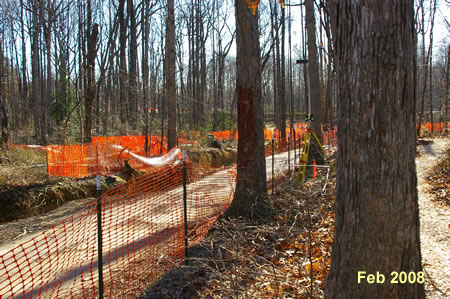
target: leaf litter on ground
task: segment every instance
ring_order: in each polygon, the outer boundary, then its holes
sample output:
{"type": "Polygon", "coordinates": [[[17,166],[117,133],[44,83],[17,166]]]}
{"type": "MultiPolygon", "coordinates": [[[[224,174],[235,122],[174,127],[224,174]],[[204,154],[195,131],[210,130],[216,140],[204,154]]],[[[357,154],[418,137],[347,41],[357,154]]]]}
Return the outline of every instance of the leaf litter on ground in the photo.
{"type": "Polygon", "coordinates": [[[444,206],[450,207],[450,150],[448,148],[446,158],[442,160],[433,167],[428,173],[425,179],[431,187],[428,191],[431,195],[431,200],[435,201],[444,206]]]}
{"type": "Polygon", "coordinates": [[[276,297],[289,298],[312,298],[323,297],[325,283],[331,259],[331,248],[334,232],[334,218],[335,178],[327,180],[324,169],[316,180],[307,181],[304,186],[297,185],[294,180],[283,184],[269,198],[273,211],[273,218],[262,225],[242,219],[225,220],[219,219],[204,240],[198,245],[190,249],[189,265],[179,267],[168,273],[147,292],[144,298],[272,298],[276,297]],[[327,182],[327,186],[323,192],[323,187],[327,182]]]}

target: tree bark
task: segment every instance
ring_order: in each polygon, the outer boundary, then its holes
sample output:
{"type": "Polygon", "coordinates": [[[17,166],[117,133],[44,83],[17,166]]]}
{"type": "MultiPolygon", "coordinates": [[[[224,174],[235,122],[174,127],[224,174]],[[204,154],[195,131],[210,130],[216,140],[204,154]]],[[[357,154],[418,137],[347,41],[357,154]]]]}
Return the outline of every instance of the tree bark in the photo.
{"type": "Polygon", "coordinates": [[[32,23],[33,23],[31,48],[32,56],[31,61],[32,59],[32,101],[34,109],[33,120],[34,118],[34,134],[35,138],[38,138],[40,134],[40,117],[41,107],[40,103],[41,93],[40,71],[39,56],[39,38],[41,27],[38,14],[40,2],[36,1],[37,2],[33,2],[32,23]]]}
{"type": "Polygon", "coordinates": [[[284,8],[281,8],[281,45],[280,68],[280,73],[279,77],[280,81],[279,88],[280,120],[280,124],[281,138],[286,138],[286,81],[285,58],[285,12],[284,8]]]}
{"type": "Polygon", "coordinates": [[[390,0],[358,2],[350,0],[330,1],[333,7],[332,22],[339,95],[338,110],[338,146],[335,237],[333,245],[331,266],[327,281],[325,298],[424,298],[424,283],[391,283],[392,272],[414,272],[417,276],[422,271],[420,246],[417,183],[415,165],[415,110],[414,91],[416,54],[413,9],[413,0],[390,0]],[[368,274],[384,274],[384,283],[369,283],[364,279],[358,283],[358,271],[364,271],[368,274]]]}
{"type": "Polygon", "coordinates": [[[26,42],[25,31],[25,26],[24,22],[25,22],[23,10],[24,10],[23,0],[20,0],[20,13],[21,19],[20,17],[21,33],[21,39],[22,61],[22,79],[23,83],[22,102],[22,119],[24,120],[28,120],[29,116],[28,99],[28,91],[27,68],[27,54],[25,40],[26,42]]]}
{"type": "Polygon", "coordinates": [[[309,78],[310,84],[309,88],[311,106],[311,111],[314,117],[313,126],[313,130],[321,140],[321,102],[320,89],[319,66],[317,54],[317,48],[315,27],[314,4],[314,0],[305,0],[306,23],[307,37],[308,55],[309,63],[308,61],[309,78]]]}
{"type": "MultiPolygon", "coordinates": [[[[308,57],[309,92],[311,109],[311,113],[314,117],[314,121],[312,121],[312,127],[319,140],[321,140],[322,132],[321,128],[322,120],[322,116],[320,88],[319,63],[318,59],[316,37],[316,30],[314,11],[314,0],[305,0],[306,24],[307,37],[308,57]]],[[[310,152],[308,158],[309,164],[313,164],[313,160],[320,164],[324,164],[324,159],[322,155],[321,150],[314,137],[310,139],[310,152]]],[[[308,173],[310,173],[311,168],[308,168],[308,173]]]]}
{"type": "Polygon", "coordinates": [[[231,217],[240,216],[257,219],[265,219],[268,214],[266,199],[267,191],[265,158],[264,153],[264,111],[261,90],[261,63],[258,24],[258,15],[253,15],[245,0],[235,0],[236,34],[237,55],[236,60],[236,80],[238,115],[238,131],[239,135],[237,165],[237,181],[236,190],[233,202],[226,212],[226,216],[231,217]]]}
{"type": "Polygon", "coordinates": [[[129,55],[128,94],[129,115],[130,117],[129,123],[131,123],[131,126],[135,131],[137,127],[137,111],[138,109],[137,92],[137,34],[136,19],[133,0],[127,0],[128,17],[130,20],[130,26],[129,55]]]}
{"type": "Polygon", "coordinates": [[[168,0],[168,12],[166,30],[167,30],[166,37],[166,61],[165,65],[166,69],[166,90],[168,110],[168,150],[177,145],[176,144],[176,94],[175,65],[176,61],[175,50],[175,28],[174,5],[174,0],[168,0]]]}
{"type": "Polygon", "coordinates": [[[120,56],[119,75],[120,89],[119,94],[120,116],[120,135],[127,135],[127,102],[127,80],[126,57],[126,25],[125,21],[124,12],[125,0],[119,0],[118,12],[119,24],[119,58],[120,56]]]}
{"type": "Polygon", "coordinates": [[[433,65],[432,61],[433,55],[433,36],[434,30],[435,16],[437,5],[437,0],[430,0],[430,10],[431,8],[430,16],[431,20],[430,21],[430,29],[429,38],[428,51],[427,58],[429,66],[429,100],[430,114],[431,130],[432,134],[434,132],[434,128],[433,123],[434,123],[433,114],[433,65]]]}
{"type": "Polygon", "coordinates": [[[421,32],[422,36],[421,59],[422,79],[421,81],[422,85],[421,92],[422,90],[420,105],[419,116],[419,120],[417,130],[417,136],[420,137],[421,133],[421,129],[422,123],[425,123],[427,118],[426,117],[425,109],[426,105],[425,104],[426,94],[428,65],[428,58],[425,54],[425,28],[424,30],[425,22],[425,15],[424,0],[420,0],[419,4],[421,8],[421,32]]]}
{"type": "Polygon", "coordinates": [[[3,64],[4,62],[4,58],[2,44],[2,40],[0,40],[0,95],[1,129],[2,133],[1,135],[0,148],[3,149],[7,149],[8,147],[9,132],[8,131],[8,114],[6,109],[6,105],[3,96],[3,86],[4,68],[3,64]]]}
{"type": "Polygon", "coordinates": [[[149,154],[149,140],[148,136],[149,132],[149,109],[148,105],[149,101],[148,96],[148,87],[149,69],[149,37],[150,23],[148,19],[150,14],[148,13],[150,0],[144,0],[144,10],[142,13],[142,35],[143,39],[142,52],[142,71],[143,91],[143,95],[145,120],[144,133],[145,139],[144,150],[147,157],[149,154]]]}
{"type": "Polygon", "coordinates": [[[447,70],[445,82],[446,82],[446,96],[445,109],[446,129],[446,133],[447,135],[449,130],[448,126],[448,122],[449,118],[448,110],[450,99],[450,83],[449,85],[450,77],[450,44],[448,45],[447,58],[447,64],[446,68],[447,70]]]}
{"type": "Polygon", "coordinates": [[[88,46],[87,59],[87,84],[85,96],[85,121],[84,142],[90,142],[92,139],[93,107],[94,102],[96,95],[95,65],[95,61],[97,53],[97,42],[99,30],[99,24],[94,24],[92,31],[89,35],[87,42],[88,46]]]}

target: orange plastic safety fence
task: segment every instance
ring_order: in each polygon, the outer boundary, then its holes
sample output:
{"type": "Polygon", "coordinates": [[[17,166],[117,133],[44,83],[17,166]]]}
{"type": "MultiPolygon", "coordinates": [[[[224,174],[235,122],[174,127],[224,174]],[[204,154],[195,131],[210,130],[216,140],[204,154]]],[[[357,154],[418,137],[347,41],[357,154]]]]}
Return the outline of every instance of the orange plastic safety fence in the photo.
{"type": "MultiPolygon", "coordinates": [[[[129,155],[129,151],[139,155],[145,155],[145,150],[144,146],[145,140],[145,136],[122,136],[120,137],[93,137],[92,143],[83,145],[50,145],[46,147],[47,153],[47,158],[48,174],[53,176],[82,177],[94,176],[98,174],[103,175],[114,173],[120,171],[121,165],[118,159],[120,154],[120,160],[133,158],[129,155]],[[128,150],[121,155],[122,149],[128,150]]],[[[159,137],[152,136],[149,140],[150,152],[150,156],[157,156],[167,153],[166,147],[161,142],[159,137]]],[[[146,169],[147,167],[134,160],[129,163],[137,169],[146,169]]]]}
{"type": "Polygon", "coordinates": [[[228,130],[224,131],[220,131],[210,132],[210,134],[213,134],[216,140],[236,140],[238,139],[238,135],[237,130],[228,130]]]}
{"type": "MultiPolygon", "coordinates": [[[[175,150],[168,154],[176,157],[171,164],[163,165],[159,170],[146,174],[106,192],[98,199],[101,204],[104,293],[105,297],[136,297],[142,294],[149,285],[169,270],[182,263],[184,251],[184,227],[182,174],[183,164],[179,150],[175,150]]],[[[90,298],[98,296],[98,269],[96,201],[92,201],[81,210],[53,227],[14,247],[2,249],[0,253],[0,298],[13,297],[30,298],[34,297],[55,298],[90,298]]],[[[234,194],[236,175],[236,167],[215,167],[203,165],[194,165],[187,162],[187,212],[189,245],[193,245],[201,240],[216,220],[230,204],[234,194]]]]}
{"type": "MultiPolygon", "coordinates": [[[[144,135],[140,136],[130,136],[96,137],[92,138],[92,145],[101,144],[112,144],[119,145],[137,154],[141,155],[145,155],[145,136],[144,135]]],[[[166,141],[161,142],[161,138],[156,136],[149,136],[148,140],[149,144],[149,156],[159,156],[166,153],[168,149],[165,147],[166,141]]]]}
{"type": "Polygon", "coordinates": [[[424,127],[427,131],[432,132],[430,131],[437,132],[444,132],[449,125],[447,124],[450,124],[445,122],[435,123],[431,124],[429,121],[428,123],[422,124],[422,130],[424,127]]]}

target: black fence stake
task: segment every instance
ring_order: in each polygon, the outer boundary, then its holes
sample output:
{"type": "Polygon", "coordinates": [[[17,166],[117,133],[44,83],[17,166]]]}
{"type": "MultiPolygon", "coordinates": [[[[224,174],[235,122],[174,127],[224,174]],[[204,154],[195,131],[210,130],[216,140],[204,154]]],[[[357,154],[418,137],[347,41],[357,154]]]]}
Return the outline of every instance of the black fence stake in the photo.
{"type": "Polygon", "coordinates": [[[186,175],[187,177],[186,170],[186,155],[184,150],[183,152],[183,168],[182,172],[183,182],[183,197],[184,217],[184,233],[185,241],[185,265],[188,265],[188,228],[187,207],[187,180],[186,175]]]}
{"type": "Polygon", "coordinates": [[[99,299],[103,299],[104,288],[103,281],[103,269],[102,236],[102,220],[101,213],[102,209],[101,202],[101,178],[99,174],[99,161],[98,150],[98,146],[96,143],[96,184],[97,200],[96,204],[97,216],[97,227],[98,249],[98,273],[99,283],[98,281],[99,287],[99,299]]]}
{"type": "Polygon", "coordinates": [[[101,201],[101,197],[97,197],[97,224],[98,246],[98,275],[99,283],[98,281],[99,287],[99,299],[103,299],[103,268],[102,247],[102,221],[101,214],[102,208],[101,201]]]}

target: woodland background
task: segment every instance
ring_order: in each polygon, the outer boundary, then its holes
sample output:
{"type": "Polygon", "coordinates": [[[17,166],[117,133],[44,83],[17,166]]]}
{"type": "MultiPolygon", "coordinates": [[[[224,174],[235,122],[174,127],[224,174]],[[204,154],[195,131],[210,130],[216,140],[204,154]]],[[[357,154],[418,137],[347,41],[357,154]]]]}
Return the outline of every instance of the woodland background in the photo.
{"type": "MultiPolygon", "coordinates": [[[[219,130],[236,128],[236,65],[234,3],[230,0],[184,0],[175,2],[175,41],[168,43],[166,33],[172,29],[167,21],[167,2],[151,0],[59,0],[5,0],[0,2],[0,89],[3,142],[50,144],[89,142],[93,135],[167,135],[168,119],[176,118],[176,134],[187,133],[191,130],[219,130]],[[167,51],[176,51],[175,97],[168,96],[166,80],[167,51]]],[[[262,65],[262,94],[264,105],[265,122],[274,124],[282,133],[287,123],[301,122],[306,112],[309,79],[312,93],[320,90],[320,103],[312,103],[319,106],[321,122],[325,127],[334,126],[336,119],[336,75],[334,70],[329,11],[325,1],[319,0],[314,5],[316,41],[308,41],[306,27],[312,25],[303,2],[286,0],[286,10],[276,1],[262,1],[258,7],[262,65]],[[319,78],[308,79],[308,67],[304,64],[295,64],[297,59],[307,59],[312,48],[317,54],[319,78]]],[[[434,0],[415,0],[415,13],[417,37],[417,113],[419,122],[438,122],[448,120],[448,62],[450,50],[447,40],[449,24],[444,14],[450,2],[434,0]],[[436,23],[445,25],[447,32],[436,32],[436,23]],[[436,40],[435,36],[444,34],[444,39],[436,40]]]]}

